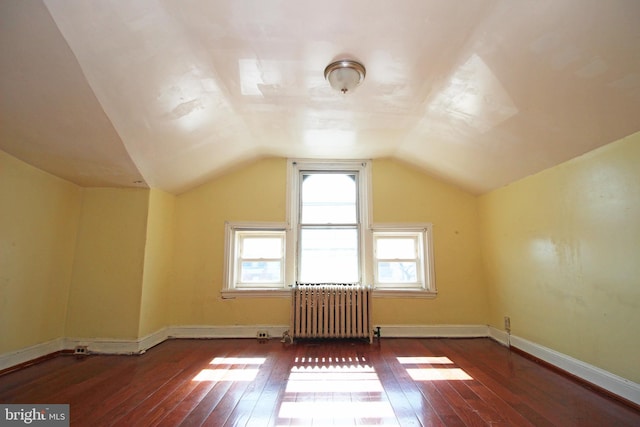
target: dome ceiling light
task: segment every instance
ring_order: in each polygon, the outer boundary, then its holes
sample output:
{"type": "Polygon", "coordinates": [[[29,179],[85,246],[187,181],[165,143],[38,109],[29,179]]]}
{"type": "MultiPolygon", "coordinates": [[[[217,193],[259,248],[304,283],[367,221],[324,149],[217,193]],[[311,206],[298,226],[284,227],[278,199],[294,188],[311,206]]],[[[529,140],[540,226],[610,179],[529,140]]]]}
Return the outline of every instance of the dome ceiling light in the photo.
{"type": "Polygon", "coordinates": [[[325,68],[324,75],[329,82],[331,87],[345,94],[352,91],[364,80],[366,73],[366,69],[361,63],[351,60],[340,60],[330,64],[325,68]]]}

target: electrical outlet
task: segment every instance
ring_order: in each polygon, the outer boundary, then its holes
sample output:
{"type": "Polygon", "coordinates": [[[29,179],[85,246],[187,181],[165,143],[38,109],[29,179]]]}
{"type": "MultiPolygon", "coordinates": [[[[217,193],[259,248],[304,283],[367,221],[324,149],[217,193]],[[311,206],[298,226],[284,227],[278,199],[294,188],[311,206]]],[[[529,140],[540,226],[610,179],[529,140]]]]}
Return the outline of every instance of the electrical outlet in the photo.
{"type": "Polygon", "coordinates": [[[267,331],[258,331],[257,334],[257,338],[260,339],[269,339],[269,335],[267,331]]]}
{"type": "Polygon", "coordinates": [[[510,318],[509,316],[505,316],[504,319],[504,328],[506,332],[510,333],[511,331],[511,325],[510,318]]]}
{"type": "Polygon", "coordinates": [[[74,354],[77,355],[84,355],[88,354],[88,350],[87,346],[76,346],[74,349],[74,354]]]}

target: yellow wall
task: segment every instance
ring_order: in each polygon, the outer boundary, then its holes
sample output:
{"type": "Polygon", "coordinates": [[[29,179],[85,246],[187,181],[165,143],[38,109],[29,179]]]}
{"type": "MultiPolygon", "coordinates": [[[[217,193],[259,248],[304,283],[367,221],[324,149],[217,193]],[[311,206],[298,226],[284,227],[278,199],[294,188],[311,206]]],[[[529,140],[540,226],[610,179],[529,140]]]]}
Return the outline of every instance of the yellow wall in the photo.
{"type": "MultiPolygon", "coordinates": [[[[260,299],[240,298],[232,300],[221,300],[220,293],[223,283],[224,233],[224,221],[270,221],[283,222],[286,218],[286,179],[287,165],[285,159],[270,159],[259,161],[177,197],[177,212],[175,257],[176,261],[174,290],[171,296],[173,312],[172,323],[180,325],[288,324],[289,318],[289,299],[260,299]]],[[[399,163],[388,160],[380,160],[373,163],[373,217],[376,222],[433,222],[436,259],[436,280],[440,295],[435,299],[377,299],[374,303],[374,321],[385,324],[487,324],[487,304],[479,252],[478,215],[475,197],[399,163]]]]}
{"type": "Polygon", "coordinates": [[[0,354],[42,343],[65,336],[64,332],[68,293],[71,278],[77,226],[80,212],[81,189],[75,185],[34,168],[0,150],[0,354]]]}
{"type": "Polygon", "coordinates": [[[510,315],[513,334],[640,383],[640,341],[638,333],[640,322],[640,132],[622,140],[483,196],[480,201],[486,271],[489,293],[491,325],[502,328],[503,316],[510,315]]]}
{"type": "Polygon", "coordinates": [[[231,300],[221,300],[220,295],[223,280],[224,238],[224,221],[284,221],[286,216],[286,161],[282,159],[266,159],[248,165],[177,197],[176,204],[176,244],[174,249],[175,271],[170,295],[172,312],[172,325],[222,325],[287,324],[289,319],[289,300],[281,298],[269,299],[240,298],[231,300]]]}
{"type": "Polygon", "coordinates": [[[439,295],[432,300],[403,298],[374,300],[374,322],[384,324],[487,324],[487,299],[480,253],[479,221],[476,197],[433,178],[403,163],[389,159],[374,161],[372,181],[373,197],[373,221],[377,223],[428,222],[433,224],[433,235],[436,283],[439,295]]]}
{"type": "Polygon", "coordinates": [[[149,189],[84,188],[83,192],[80,221],[70,293],[66,332],[68,337],[134,339],[138,337],[141,297],[149,199],[149,189]]]}
{"type": "Polygon", "coordinates": [[[169,306],[170,302],[168,298],[170,275],[173,258],[173,252],[175,196],[153,188],[150,193],[146,240],[144,256],[144,267],[140,313],[140,322],[138,336],[143,337],[169,325],[168,320],[169,306]]]}

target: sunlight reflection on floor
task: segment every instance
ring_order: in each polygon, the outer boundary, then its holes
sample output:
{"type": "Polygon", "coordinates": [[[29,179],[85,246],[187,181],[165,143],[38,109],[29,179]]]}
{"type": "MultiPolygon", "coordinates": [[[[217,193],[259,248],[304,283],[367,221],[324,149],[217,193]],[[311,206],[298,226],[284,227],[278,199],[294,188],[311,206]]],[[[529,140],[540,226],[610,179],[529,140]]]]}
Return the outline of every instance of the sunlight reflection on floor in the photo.
{"type": "Polygon", "coordinates": [[[307,423],[333,425],[398,425],[395,414],[376,371],[364,357],[355,355],[348,356],[300,357],[295,359],[286,385],[284,398],[277,414],[281,425],[307,423]]]}
{"type": "MultiPolygon", "coordinates": [[[[366,357],[354,354],[317,357],[296,357],[289,372],[281,404],[277,411],[276,425],[356,425],[360,426],[373,425],[399,425],[388,395],[376,371],[366,357]]],[[[463,369],[456,367],[453,361],[447,357],[431,356],[407,356],[397,358],[397,362],[415,382],[430,381],[473,380],[463,369]]],[[[203,369],[194,377],[192,381],[253,381],[257,378],[260,368],[266,361],[266,357],[216,357],[209,363],[215,367],[203,369]]]]}

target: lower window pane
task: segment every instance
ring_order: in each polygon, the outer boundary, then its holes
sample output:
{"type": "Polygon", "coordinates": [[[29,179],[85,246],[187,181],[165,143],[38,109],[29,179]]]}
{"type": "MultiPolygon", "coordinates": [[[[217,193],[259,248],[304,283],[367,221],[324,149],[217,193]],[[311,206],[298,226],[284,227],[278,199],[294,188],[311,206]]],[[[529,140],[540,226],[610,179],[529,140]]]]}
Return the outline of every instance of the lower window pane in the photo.
{"type": "Polygon", "coordinates": [[[299,281],[305,283],[335,282],[354,283],[359,281],[358,254],[358,233],[356,229],[302,229],[300,239],[300,268],[299,281]]]}
{"type": "Polygon", "coordinates": [[[417,283],[417,275],[416,262],[378,262],[378,281],[382,283],[417,283]]]}
{"type": "Polygon", "coordinates": [[[243,261],[241,264],[240,282],[244,284],[265,283],[281,283],[281,263],[278,261],[261,261],[255,262],[243,261]]]}

